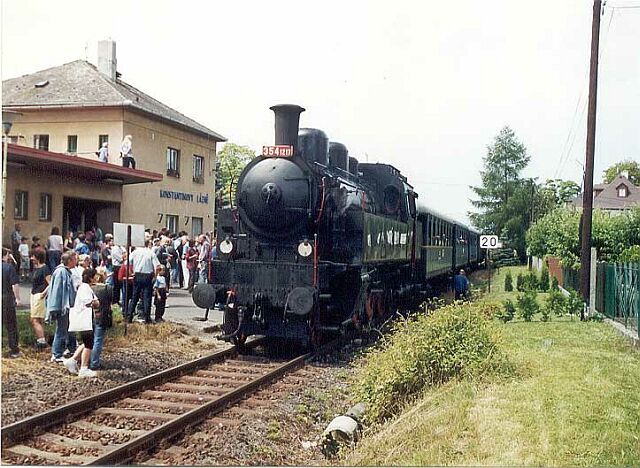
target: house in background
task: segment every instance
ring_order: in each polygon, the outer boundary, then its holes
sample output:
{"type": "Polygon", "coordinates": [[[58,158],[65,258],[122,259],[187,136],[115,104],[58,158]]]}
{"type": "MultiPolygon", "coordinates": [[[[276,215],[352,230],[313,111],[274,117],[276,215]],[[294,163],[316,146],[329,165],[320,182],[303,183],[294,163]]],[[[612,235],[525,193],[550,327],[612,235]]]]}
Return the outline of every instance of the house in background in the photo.
{"type": "MultiPolygon", "coordinates": [[[[136,169],[163,175],[160,181],[144,183],[122,183],[122,199],[119,207],[121,222],[144,224],[149,229],[169,228],[172,232],[184,231],[196,235],[213,229],[215,188],[216,144],[227,140],[223,136],[173,109],[123,81],[116,69],[116,44],[112,41],[99,41],[98,46],[98,66],[81,60],[3,81],[3,109],[18,111],[22,115],[14,122],[9,138],[10,143],[97,161],[96,153],[104,141],[109,142],[109,165],[120,165],[119,148],[124,135],[132,135],[136,169]]],[[[85,202],[77,208],[86,212],[77,219],[87,220],[93,209],[110,200],[112,193],[97,184],[91,194],[83,193],[85,202]]],[[[47,180],[34,178],[30,182],[33,193],[40,193],[47,180]]],[[[66,227],[75,231],[91,227],[71,224],[66,227]]],[[[53,206],[63,205],[63,200],[53,199],[53,206]]],[[[10,210],[5,223],[13,224],[10,210]]],[[[61,216],[55,223],[61,227],[64,223],[61,216]]],[[[7,192],[7,199],[13,199],[16,194],[7,192]]],[[[117,183],[118,177],[111,177],[111,183],[117,183]]]]}
{"type": "MultiPolygon", "coordinates": [[[[608,212],[613,215],[618,214],[625,210],[640,206],[640,188],[633,184],[628,178],[628,173],[625,171],[620,174],[609,184],[598,184],[594,185],[594,191],[593,208],[608,212]]],[[[577,209],[582,209],[582,193],[569,202],[568,206],[577,209]]]]}

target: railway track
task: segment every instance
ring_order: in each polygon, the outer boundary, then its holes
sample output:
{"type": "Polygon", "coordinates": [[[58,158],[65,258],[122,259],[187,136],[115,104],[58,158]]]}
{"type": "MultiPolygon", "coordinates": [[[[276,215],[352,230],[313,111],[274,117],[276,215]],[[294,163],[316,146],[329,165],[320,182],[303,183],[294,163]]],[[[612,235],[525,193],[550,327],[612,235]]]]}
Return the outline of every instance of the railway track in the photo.
{"type": "MultiPolygon", "coordinates": [[[[258,356],[238,355],[236,348],[230,348],[84,399],[31,417],[2,428],[2,463],[9,464],[111,465],[131,461],[136,454],[156,446],[163,440],[182,433],[188,428],[244,399],[266,384],[272,383],[285,374],[303,366],[312,354],[306,354],[290,360],[273,360],[258,356]]],[[[260,342],[256,340],[248,345],[254,347],[260,342]]]]}

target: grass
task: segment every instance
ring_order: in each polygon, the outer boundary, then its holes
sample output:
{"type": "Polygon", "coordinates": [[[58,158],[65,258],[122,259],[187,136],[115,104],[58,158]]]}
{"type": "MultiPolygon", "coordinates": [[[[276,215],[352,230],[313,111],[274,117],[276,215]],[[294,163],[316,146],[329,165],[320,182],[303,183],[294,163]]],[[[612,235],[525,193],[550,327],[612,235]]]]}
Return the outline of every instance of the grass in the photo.
{"type": "MultiPolygon", "coordinates": [[[[519,320],[499,325],[503,338],[503,346],[515,368],[515,375],[472,381],[455,380],[438,387],[430,387],[400,415],[385,425],[370,428],[358,447],[339,461],[345,465],[403,465],[578,466],[640,466],[640,352],[634,349],[606,323],[581,322],[570,317],[552,317],[552,322],[543,323],[537,315],[530,324],[519,320]]],[[[503,291],[505,268],[495,274],[491,292],[484,300],[491,302],[515,297],[518,293],[503,291]]],[[[526,267],[510,267],[514,280],[519,271],[526,271],[526,267]]]]}
{"type": "MultiPolygon", "coordinates": [[[[530,272],[526,266],[514,266],[510,267],[505,267],[491,271],[491,293],[488,293],[486,277],[487,275],[483,270],[481,279],[478,284],[485,293],[484,297],[486,300],[497,301],[501,302],[507,299],[511,299],[514,300],[517,294],[521,294],[516,289],[516,279],[518,274],[526,275],[530,272]],[[511,271],[513,282],[513,292],[508,292],[504,290],[504,282],[507,271],[511,271]]],[[[538,297],[539,301],[544,299],[547,295],[547,293],[539,293],[538,297]]]]}

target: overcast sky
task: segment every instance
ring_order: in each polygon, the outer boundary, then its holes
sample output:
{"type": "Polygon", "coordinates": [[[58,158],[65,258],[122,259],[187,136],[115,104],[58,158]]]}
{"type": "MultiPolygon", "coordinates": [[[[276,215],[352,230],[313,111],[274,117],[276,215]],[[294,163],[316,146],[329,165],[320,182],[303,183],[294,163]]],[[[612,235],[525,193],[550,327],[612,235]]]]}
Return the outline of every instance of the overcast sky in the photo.
{"type": "MultiPolygon", "coordinates": [[[[527,148],[532,160],[524,175],[545,180],[556,176],[581,182],[585,149],[587,84],[593,2],[589,0],[357,1],[102,1],[2,0],[2,79],[12,78],[79,59],[97,63],[97,40],[111,38],[117,42],[118,69],[124,80],[230,139],[258,150],[262,144],[273,144],[273,113],[267,108],[276,103],[296,103],[308,109],[301,117],[301,126],[323,128],[332,140],[343,142],[357,159],[393,164],[410,178],[422,202],[443,213],[466,221],[472,193],[468,186],[478,184],[486,147],[503,126],[509,125],[527,148]]],[[[595,183],[600,182],[603,169],[624,158],[640,159],[640,0],[609,0],[602,19],[595,183]]]]}

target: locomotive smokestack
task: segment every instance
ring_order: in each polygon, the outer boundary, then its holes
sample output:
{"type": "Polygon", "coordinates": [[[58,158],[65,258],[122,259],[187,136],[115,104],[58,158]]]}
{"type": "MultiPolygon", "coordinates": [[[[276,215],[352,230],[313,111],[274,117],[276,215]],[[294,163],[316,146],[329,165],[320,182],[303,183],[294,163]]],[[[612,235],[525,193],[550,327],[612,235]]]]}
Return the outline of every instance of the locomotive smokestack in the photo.
{"type": "Polygon", "coordinates": [[[270,107],[271,110],[274,111],[275,117],[275,145],[290,145],[296,147],[298,142],[299,120],[300,114],[306,110],[298,105],[283,104],[270,107]]]}

